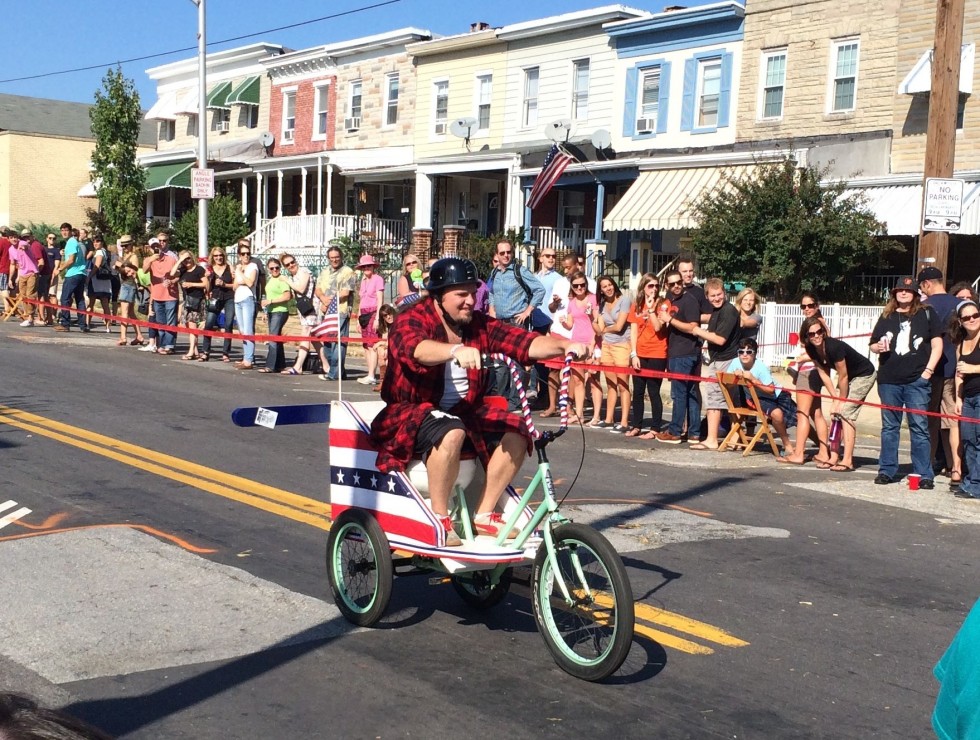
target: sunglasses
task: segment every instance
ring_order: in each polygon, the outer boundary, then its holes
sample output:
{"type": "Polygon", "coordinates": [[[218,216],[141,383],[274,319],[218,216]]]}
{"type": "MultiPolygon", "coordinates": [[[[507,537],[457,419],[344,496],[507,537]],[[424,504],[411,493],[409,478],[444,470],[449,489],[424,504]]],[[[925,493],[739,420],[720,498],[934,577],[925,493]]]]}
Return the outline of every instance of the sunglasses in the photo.
{"type": "Polygon", "coordinates": [[[585,288],[587,285],[587,283],[577,283],[570,286],[573,288],[585,288]]]}
{"type": "Polygon", "coordinates": [[[552,259],[556,258],[556,255],[554,254],[542,254],[541,257],[544,258],[552,258],[552,259]]]}
{"type": "Polygon", "coordinates": [[[674,287],[679,285],[683,285],[681,280],[676,280],[674,281],[669,281],[664,284],[668,287],[674,287]]]}
{"type": "Polygon", "coordinates": [[[817,329],[817,330],[806,333],[808,337],[816,337],[825,335],[825,330],[821,329],[817,329]]]}
{"type": "Polygon", "coordinates": [[[290,261],[289,263],[285,262],[283,263],[283,267],[287,268],[291,267],[297,263],[294,261],[290,261]]]}
{"type": "Polygon", "coordinates": [[[817,307],[816,303],[811,302],[809,303],[801,303],[800,306],[801,310],[813,309],[817,307]]]}
{"type": "Polygon", "coordinates": [[[741,349],[737,350],[737,355],[741,355],[750,356],[755,354],[755,350],[747,349],[741,349]]]}
{"type": "Polygon", "coordinates": [[[213,255],[212,256],[213,259],[223,259],[225,258],[225,254],[221,253],[217,253],[213,255]]]}
{"type": "Polygon", "coordinates": [[[238,256],[250,256],[251,253],[247,251],[239,251],[238,254],[238,256]]]}
{"type": "Polygon", "coordinates": [[[411,265],[418,265],[420,261],[416,260],[405,262],[406,266],[411,265]]]}
{"type": "Polygon", "coordinates": [[[964,323],[970,321],[980,318],[980,313],[975,313],[968,315],[963,315],[959,317],[960,321],[964,323]]]}
{"type": "Polygon", "coordinates": [[[647,289],[656,289],[660,286],[656,283],[649,283],[644,287],[647,289]]]}
{"type": "Polygon", "coordinates": [[[281,270],[280,266],[270,266],[267,268],[271,271],[279,271],[281,270]]]}

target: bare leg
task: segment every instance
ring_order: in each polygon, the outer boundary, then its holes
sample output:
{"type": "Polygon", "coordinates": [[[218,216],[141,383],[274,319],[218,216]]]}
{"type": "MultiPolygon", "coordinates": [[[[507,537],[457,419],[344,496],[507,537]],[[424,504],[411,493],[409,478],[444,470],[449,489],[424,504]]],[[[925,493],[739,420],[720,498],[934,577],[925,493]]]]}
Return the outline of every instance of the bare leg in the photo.
{"type": "Polygon", "coordinates": [[[771,423],[776,430],[782,442],[784,451],[789,451],[791,448],[791,444],[782,410],[778,408],[773,410],[770,419],[771,423]]]}
{"type": "Polygon", "coordinates": [[[706,411],[707,423],[707,433],[706,438],[701,442],[705,447],[716,448],[719,446],[719,430],[723,412],[719,409],[710,409],[706,411]]]}
{"type": "Polygon", "coordinates": [[[632,396],[629,383],[629,376],[623,375],[619,375],[617,378],[619,389],[619,398],[621,409],[621,425],[627,429],[629,426],[629,418],[632,396]]]}
{"type": "Polygon", "coordinates": [[[843,445],[843,451],[836,463],[838,465],[849,468],[854,468],[853,454],[856,442],[856,430],[852,423],[846,419],[842,419],[843,445]]]}
{"type": "MultiPolygon", "coordinates": [[[[607,372],[605,375],[607,386],[607,398],[605,418],[606,423],[610,425],[614,423],[615,410],[618,398],[618,393],[617,384],[618,376],[607,372]]],[[[595,414],[598,415],[598,408],[595,414]]]]}
{"type": "MultiPolygon", "coordinates": [[[[486,472],[486,482],[483,494],[477,508],[476,515],[484,514],[494,511],[499,500],[506,487],[510,484],[520,468],[527,449],[527,441],[522,435],[512,432],[504,433],[500,444],[490,457],[486,472]]],[[[433,493],[433,508],[435,511],[435,498],[433,493]]],[[[430,494],[433,492],[430,478],[430,494]]]]}
{"type": "Polygon", "coordinates": [[[585,382],[589,385],[593,408],[593,420],[599,420],[600,416],[603,396],[601,386],[596,375],[590,374],[585,382]]]}
{"type": "Polygon", "coordinates": [[[425,463],[427,473],[431,506],[433,512],[440,517],[449,515],[448,502],[459,473],[461,450],[466,437],[464,429],[453,429],[446,433],[438,445],[433,447],[425,463]]]}
{"type": "Polygon", "coordinates": [[[378,364],[378,359],[374,347],[369,348],[365,348],[365,355],[367,367],[367,375],[371,378],[375,378],[378,364]]]}

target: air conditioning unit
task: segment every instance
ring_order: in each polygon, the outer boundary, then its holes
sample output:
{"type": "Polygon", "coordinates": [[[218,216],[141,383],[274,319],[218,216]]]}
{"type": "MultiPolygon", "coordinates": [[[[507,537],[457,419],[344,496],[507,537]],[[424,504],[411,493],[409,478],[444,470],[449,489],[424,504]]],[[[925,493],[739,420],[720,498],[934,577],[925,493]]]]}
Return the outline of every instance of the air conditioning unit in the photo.
{"type": "Polygon", "coordinates": [[[434,125],[434,133],[437,135],[444,135],[447,130],[447,122],[439,122],[434,125]]]}
{"type": "Polygon", "coordinates": [[[361,126],[361,117],[351,117],[345,119],[344,124],[345,128],[348,132],[357,131],[361,126]]]}
{"type": "Polygon", "coordinates": [[[282,136],[283,142],[293,142],[294,138],[294,129],[285,129],[282,136]]]}
{"type": "Polygon", "coordinates": [[[656,126],[656,120],[652,118],[641,118],[636,121],[636,129],[637,133],[654,133],[656,126]]]}
{"type": "Polygon", "coordinates": [[[215,126],[215,130],[218,132],[228,132],[230,129],[230,121],[218,121],[215,126]]]}

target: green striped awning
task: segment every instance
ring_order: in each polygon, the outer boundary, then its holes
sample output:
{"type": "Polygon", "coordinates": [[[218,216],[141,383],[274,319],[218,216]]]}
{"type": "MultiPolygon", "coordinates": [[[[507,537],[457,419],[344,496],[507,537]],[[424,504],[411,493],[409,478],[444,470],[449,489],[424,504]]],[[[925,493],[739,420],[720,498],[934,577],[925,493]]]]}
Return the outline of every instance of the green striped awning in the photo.
{"type": "Polygon", "coordinates": [[[178,163],[155,165],[146,168],[146,188],[147,192],[169,188],[179,188],[190,189],[191,185],[190,176],[190,171],[193,166],[193,162],[178,163]]]}
{"type": "Polygon", "coordinates": [[[209,110],[217,108],[224,109],[231,108],[227,101],[229,94],[232,90],[232,84],[229,80],[218,84],[210,91],[207,97],[206,106],[209,110]]]}
{"type": "Polygon", "coordinates": [[[250,76],[236,86],[227,97],[226,106],[230,106],[236,104],[258,106],[260,93],[260,76],[250,76]]]}

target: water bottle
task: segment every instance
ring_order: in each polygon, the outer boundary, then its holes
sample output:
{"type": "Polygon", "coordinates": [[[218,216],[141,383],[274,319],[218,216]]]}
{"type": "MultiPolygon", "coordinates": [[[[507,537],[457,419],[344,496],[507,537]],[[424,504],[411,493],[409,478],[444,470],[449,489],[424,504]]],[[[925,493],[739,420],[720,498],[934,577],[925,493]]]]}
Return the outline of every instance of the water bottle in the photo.
{"type": "Polygon", "coordinates": [[[832,418],[832,422],[830,427],[828,439],[828,446],[831,453],[839,452],[842,441],[843,422],[839,414],[834,414],[832,418]]]}

